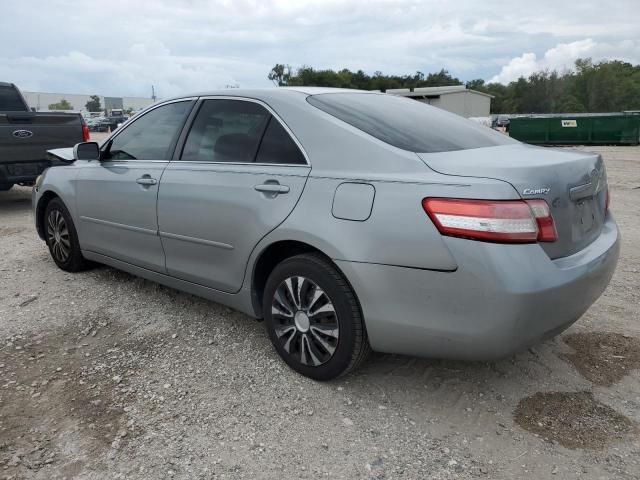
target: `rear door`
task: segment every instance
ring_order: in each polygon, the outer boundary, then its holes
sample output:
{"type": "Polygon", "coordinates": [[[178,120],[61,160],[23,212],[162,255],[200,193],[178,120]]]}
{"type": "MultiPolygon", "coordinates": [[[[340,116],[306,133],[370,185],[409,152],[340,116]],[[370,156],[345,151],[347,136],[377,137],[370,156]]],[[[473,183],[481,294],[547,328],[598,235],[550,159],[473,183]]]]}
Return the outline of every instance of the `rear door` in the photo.
{"type": "Polygon", "coordinates": [[[77,209],[79,213],[79,236],[82,248],[158,272],[165,272],[164,252],[159,238],[156,208],[159,183],[163,172],[173,153],[178,136],[187,116],[193,106],[194,100],[180,100],[161,105],[141,115],[104,145],[102,161],[93,161],[81,168],[77,181],[77,209]]]}
{"type": "Polygon", "coordinates": [[[227,292],[237,292],[241,287],[248,259],[255,245],[268,233],[282,223],[293,209],[301,194],[310,169],[304,154],[288,129],[265,104],[251,99],[229,98],[208,98],[200,101],[199,109],[184,142],[179,160],[172,161],[164,172],[159,193],[158,208],[159,231],[166,256],[166,265],[169,275],[227,292]]]}

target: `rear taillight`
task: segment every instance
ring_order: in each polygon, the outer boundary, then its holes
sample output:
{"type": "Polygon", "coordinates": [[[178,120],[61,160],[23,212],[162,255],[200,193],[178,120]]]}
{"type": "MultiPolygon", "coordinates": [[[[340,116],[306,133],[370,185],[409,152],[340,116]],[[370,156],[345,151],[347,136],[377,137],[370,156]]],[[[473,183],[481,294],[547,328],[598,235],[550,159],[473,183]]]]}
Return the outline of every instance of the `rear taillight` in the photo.
{"type": "Polygon", "coordinates": [[[536,220],[538,228],[538,235],[537,240],[544,242],[554,242],[557,238],[557,234],[554,222],[548,204],[543,200],[528,200],[524,202],[530,207],[534,217],[536,220]]]}
{"type": "Polygon", "coordinates": [[[608,188],[607,186],[605,201],[605,213],[607,213],[609,209],[610,203],[610,193],[608,188]]]}
{"type": "Polygon", "coordinates": [[[83,142],[86,142],[90,140],[90,133],[88,125],[84,122],[82,124],[82,132],[83,142]]]}
{"type": "Polygon", "coordinates": [[[539,241],[555,241],[557,237],[553,219],[550,214],[549,208],[544,200],[481,200],[426,198],[422,202],[423,207],[441,234],[493,242],[512,243],[529,243],[539,241]]]}

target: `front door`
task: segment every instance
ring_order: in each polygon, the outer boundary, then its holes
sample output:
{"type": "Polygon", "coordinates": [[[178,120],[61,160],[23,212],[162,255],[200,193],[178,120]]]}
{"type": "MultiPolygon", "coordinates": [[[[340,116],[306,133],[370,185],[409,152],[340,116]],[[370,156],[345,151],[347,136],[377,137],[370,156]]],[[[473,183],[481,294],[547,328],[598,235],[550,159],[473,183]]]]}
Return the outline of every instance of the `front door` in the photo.
{"type": "Polygon", "coordinates": [[[164,255],[159,237],[156,212],[158,189],[163,172],[169,162],[180,130],[188,112],[193,105],[193,101],[180,101],[162,105],[147,112],[131,123],[104,144],[101,161],[91,162],[80,170],[77,180],[77,207],[79,215],[79,235],[82,249],[108,256],[142,267],[159,272],[165,272],[164,255]]]}
{"type": "Polygon", "coordinates": [[[248,259],[255,245],[268,233],[282,223],[293,209],[302,192],[310,169],[302,152],[282,123],[261,103],[246,99],[208,99],[201,101],[198,112],[186,138],[180,159],[170,163],[163,174],[158,202],[158,219],[160,235],[166,256],[167,271],[170,275],[227,292],[237,292],[241,288],[248,259]]]}

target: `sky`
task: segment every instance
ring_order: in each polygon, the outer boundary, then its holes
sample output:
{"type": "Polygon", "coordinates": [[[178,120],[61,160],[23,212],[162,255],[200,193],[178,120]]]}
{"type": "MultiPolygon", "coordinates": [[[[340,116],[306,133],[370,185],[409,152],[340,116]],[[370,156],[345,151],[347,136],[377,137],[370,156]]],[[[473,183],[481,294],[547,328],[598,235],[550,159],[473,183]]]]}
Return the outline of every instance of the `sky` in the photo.
{"type": "Polygon", "coordinates": [[[153,84],[160,98],[232,85],[251,88],[272,86],[266,75],[275,63],[322,68],[362,70],[368,73],[405,74],[434,72],[444,68],[463,81],[479,78],[504,84],[541,69],[570,69],[576,58],[618,59],[640,64],[640,6],[638,0],[597,1],[593,0],[426,1],[410,0],[235,0],[111,0],[89,1],[67,0],[0,0],[5,6],[0,21],[0,80],[16,83],[22,90],[119,96],[150,96],[153,84]]]}

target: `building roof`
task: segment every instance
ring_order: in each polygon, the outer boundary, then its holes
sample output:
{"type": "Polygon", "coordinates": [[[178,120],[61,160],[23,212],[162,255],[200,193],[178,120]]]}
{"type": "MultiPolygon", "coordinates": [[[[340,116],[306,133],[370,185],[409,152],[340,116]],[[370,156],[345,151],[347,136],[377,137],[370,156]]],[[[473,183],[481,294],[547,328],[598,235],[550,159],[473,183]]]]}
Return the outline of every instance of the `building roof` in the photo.
{"type": "Polygon", "coordinates": [[[493,98],[493,96],[489,94],[475,90],[467,89],[465,85],[451,85],[449,86],[425,87],[420,87],[411,89],[407,88],[399,89],[387,89],[386,93],[399,96],[412,97],[432,97],[463,92],[469,92],[493,98]]]}

